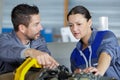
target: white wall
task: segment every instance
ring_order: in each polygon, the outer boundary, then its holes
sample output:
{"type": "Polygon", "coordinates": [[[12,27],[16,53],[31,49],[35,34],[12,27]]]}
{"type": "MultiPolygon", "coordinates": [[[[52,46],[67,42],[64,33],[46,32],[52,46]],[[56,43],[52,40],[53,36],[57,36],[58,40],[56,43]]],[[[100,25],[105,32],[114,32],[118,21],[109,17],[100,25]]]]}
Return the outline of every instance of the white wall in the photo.
{"type": "Polygon", "coordinates": [[[10,15],[11,15],[11,11],[13,8],[14,7],[19,4],[24,3],[30,4],[33,5],[37,5],[39,9],[41,18],[41,22],[44,27],[51,28],[55,27],[55,28],[57,27],[58,28],[62,26],[63,26],[64,10],[64,0],[47,0],[49,1],[43,0],[3,0],[3,6],[4,6],[3,10],[4,8],[3,13],[4,13],[3,16],[3,27],[10,27],[10,28],[12,27],[10,15]]]}

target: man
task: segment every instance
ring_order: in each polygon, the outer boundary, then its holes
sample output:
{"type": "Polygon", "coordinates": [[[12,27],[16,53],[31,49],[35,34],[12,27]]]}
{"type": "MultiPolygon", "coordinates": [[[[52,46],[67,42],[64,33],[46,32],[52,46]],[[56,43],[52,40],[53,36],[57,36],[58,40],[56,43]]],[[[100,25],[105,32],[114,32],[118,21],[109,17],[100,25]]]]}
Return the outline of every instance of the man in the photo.
{"type": "Polygon", "coordinates": [[[3,34],[0,35],[0,73],[6,73],[14,71],[20,66],[27,57],[35,58],[38,62],[41,65],[45,68],[54,68],[59,65],[53,58],[49,55],[50,53],[46,45],[46,43],[44,39],[40,34],[40,31],[43,29],[40,23],[40,17],[38,8],[35,6],[31,6],[27,4],[18,4],[12,11],[11,18],[14,28],[14,30],[12,32],[3,34]]]}

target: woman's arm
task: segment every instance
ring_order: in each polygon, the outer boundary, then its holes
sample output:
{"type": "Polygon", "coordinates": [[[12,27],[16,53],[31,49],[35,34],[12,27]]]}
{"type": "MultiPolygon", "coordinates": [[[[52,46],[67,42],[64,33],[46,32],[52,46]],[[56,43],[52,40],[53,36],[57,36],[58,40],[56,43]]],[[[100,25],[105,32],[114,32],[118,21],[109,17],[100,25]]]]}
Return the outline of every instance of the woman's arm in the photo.
{"type": "Polygon", "coordinates": [[[102,52],[98,60],[98,64],[97,68],[95,67],[89,67],[83,70],[83,72],[89,73],[90,72],[94,73],[95,75],[99,75],[103,76],[108,68],[110,64],[111,60],[111,56],[105,52],[102,52]]]}
{"type": "Polygon", "coordinates": [[[106,52],[102,52],[99,58],[98,63],[97,69],[98,69],[100,75],[104,75],[104,74],[108,68],[110,64],[111,60],[111,56],[107,53],[106,52]]]}

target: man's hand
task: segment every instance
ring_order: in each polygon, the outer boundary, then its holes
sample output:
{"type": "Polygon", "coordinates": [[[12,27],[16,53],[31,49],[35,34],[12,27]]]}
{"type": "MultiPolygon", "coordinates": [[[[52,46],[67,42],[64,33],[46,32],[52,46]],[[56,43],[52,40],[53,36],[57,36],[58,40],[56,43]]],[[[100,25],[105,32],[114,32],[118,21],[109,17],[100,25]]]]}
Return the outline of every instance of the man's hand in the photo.
{"type": "Polygon", "coordinates": [[[37,59],[38,63],[44,67],[42,68],[50,68],[51,69],[57,67],[59,65],[57,61],[52,57],[48,54],[44,52],[34,49],[27,49],[25,52],[25,56],[28,57],[34,58],[37,59]]]}

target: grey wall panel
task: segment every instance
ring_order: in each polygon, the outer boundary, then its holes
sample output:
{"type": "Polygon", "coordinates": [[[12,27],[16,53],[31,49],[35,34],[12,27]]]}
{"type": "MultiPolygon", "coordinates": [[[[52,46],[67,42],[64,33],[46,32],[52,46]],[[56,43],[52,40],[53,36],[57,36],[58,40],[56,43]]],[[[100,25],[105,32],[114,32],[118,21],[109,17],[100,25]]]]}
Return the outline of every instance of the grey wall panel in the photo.
{"type": "Polygon", "coordinates": [[[84,6],[89,10],[92,15],[93,25],[95,27],[99,26],[99,17],[104,16],[108,16],[108,20],[109,24],[108,22],[109,30],[113,31],[116,35],[118,37],[120,37],[119,33],[120,31],[120,0],[69,0],[69,6],[70,4],[69,9],[69,10],[73,7],[77,5],[82,5],[84,6]]]}
{"type": "Polygon", "coordinates": [[[63,20],[64,14],[64,0],[57,0],[59,1],[53,0],[46,0],[48,1],[44,0],[4,0],[3,4],[4,8],[3,14],[4,12],[3,19],[3,25],[1,26],[6,27],[12,27],[11,20],[10,16],[12,8],[18,4],[23,3],[25,3],[33,5],[37,5],[39,7],[41,18],[41,23],[46,26],[43,27],[51,27],[49,28],[53,27],[51,28],[57,27],[61,27],[63,26],[64,18],[63,20]],[[57,24],[60,26],[56,26],[57,24]],[[55,23],[56,25],[54,25],[55,23]]]}

